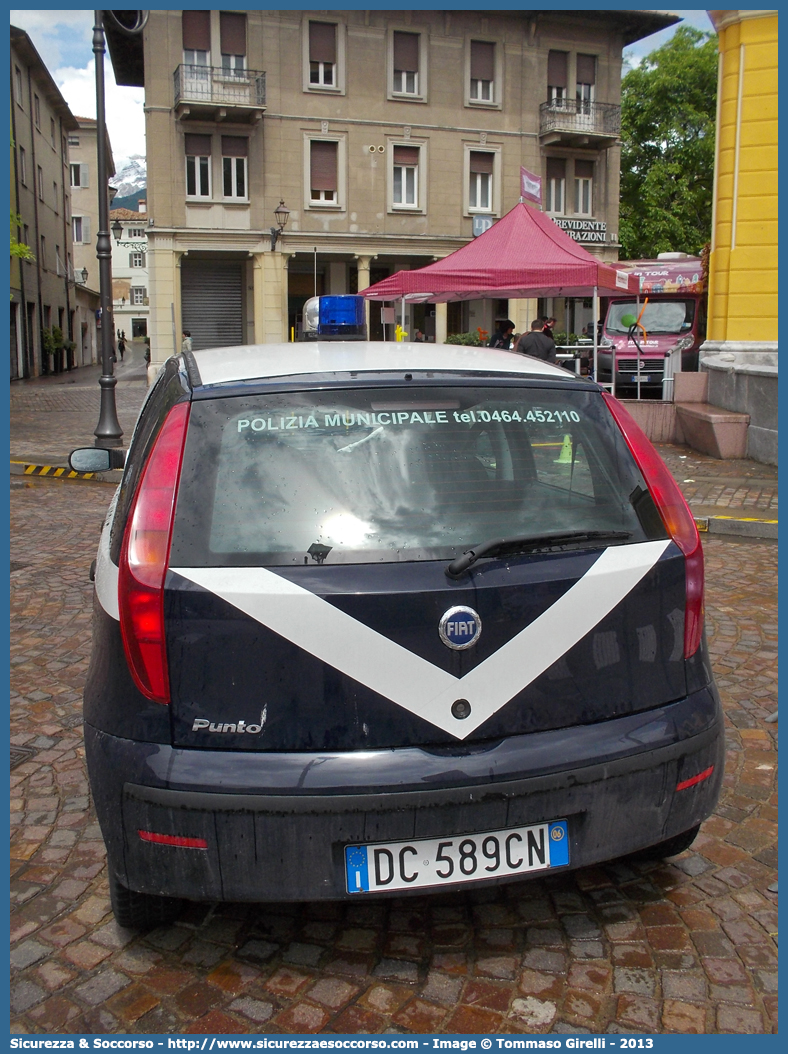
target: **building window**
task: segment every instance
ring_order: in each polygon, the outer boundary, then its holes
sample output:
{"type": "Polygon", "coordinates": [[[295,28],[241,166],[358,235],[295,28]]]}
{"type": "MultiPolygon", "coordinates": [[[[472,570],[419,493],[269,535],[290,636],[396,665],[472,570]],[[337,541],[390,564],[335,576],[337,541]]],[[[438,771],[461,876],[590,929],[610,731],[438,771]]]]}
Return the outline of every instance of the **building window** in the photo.
{"type": "Polygon", "coordinates": [[[146,236],[146,232],[144,228],[129,228],[126,235],[130,238],[142,238],[146,236]]]}
{"type": "Polygon", "coordinates": [[[594,162],[586,160],[576,160],[574,165],[575,179],[575,197],[574,212],[579,215],[589,216],[593,214],[593,182],[594,162]]]}
{"type": "Polygon", "coordinates": [[[142,252],[131,252],[129,255],[129,268],[144,268],[146,263],[146,254],[142,252]]]}
{"type": "Polygon", "coordinates": [[[41,235],[40,238],[40,259],[39,261],[42,269],[46,270],[46,240],[45,236],[41,235]]]}
{"type": "Polygon", "coordinates": [[[131,306],[140,306],[144,305],[145,300],[147,297],[147,291],[145,287],[132,287],[130,291],[130,302],[131,306]]]}
{"type": "Polygon", "coordinates": [[[70,170],[70,180],[72,188],[85,188],[89,187],[89,166],[84,162],[79,164],[72,164],[69,166],[70,170]]]}
{"type": "Polygon", "coordinates": [[[79,147],[80,143],[79,137],[75,135],[68,135],[68,146],[79,147]]]}
{"type": "Polygon", "coordinates": [[[207,80],[210,63],[211,34],[210,25],[210,10],[192,11],[183,10],[182,15],[182,32],[183,62],[188,68],[185,72],[186,78],[192,80],[207,80]]]}
{"type": "Polygon", "coordinates": [[[186,191],[187,197],[210,198],[211,194],[211,136],[186,133],[185,138],[186,164],[186,191]]]}
{"type": "Polygon", "coordinates": [[[38,96],[34,94],[34,120],[36,127],[40,129],[40,101],[38,96]]]}
{"type": "Polygon", "coordinates": [[[26,156],[26,152],[23,147],[19,147],[19,174],[20,180],[23,185],[27,185],[26,156]]]}
{"type": "Polygon", "coordinates": [[[565,181],[566,163],[565,159],[548,157],[546,164],[545,211],[549,213],[563,214],[565,207],[565,181]]]}
{"type": "Polygon", "coordinates": [[[393,34],[393,53],[392,57],[393,79],[392,90],[394,94],[420,96],[419,60],[420,44],[420,34],[396,31],[393,34]]]}
{"type": "Polygon", "coordinates": [[[550,50],[548,54],[548,101],[552,107],[565,108],[567,99],[568,69],[568,52],[550,50]]]}
{"type": "Polygon", "coordinates": [[[490,152],[470,151],[469,160],[469,187],[468,206],[470,212],[491,212],[493,207],[493,176],[495,155],[490,152]]]}
{"type": "Polygon", "coordinates": [[[310,204],[315,205],[335,205],[339,203],[338,158],[338,151],[339,145],[337,141],[321,140],[310,140],[310,204]]]}
{"type": "Polygon", "coordinates": [[[72,219],[72,235],[74,243],[89,243],[90,239],[90,218],[87,216],[74,216],[72,219]]]}
{"type": "Polygon", "coordinates": [[[225,76],[243,75],[246,64],[246,14],[220,11],[220,39],[222,70],[225,76]]]}
{"type": "Polygon", "coordinates": [[[38,187],[38,195],[40,200],[44,202],[44,182],[43,171],[40,165],[37,167],[38,187]]]}
{"type": "Polygon", "coordinates": [[[472,40],[470,44],[470,80],[469,97],[470,101],[490,104],[495,102],[495,63],[496,59],[494,43],[472,40]]]}
{"type": "Polygon", "coordinates": [[[23,85],[22,74],[20,68],[15,66],[14,80],[15,98],[20,107],[23,105],[23,85]]]}
{"type": "Polygon", "coordinates": [[[595,82],[596,60],[595,56],[578,54],[576,62],[576,88],[577,114],[583,116],[591,116],[595,93],[595,82]]]}
{"type": "Polygon", "coordinates": [[[419,208],[419,183],[420,147],[394,144],[393,149],[392,190],[392,203],[395,208],[419,208]]]}
{"type": "Polygon", "coordinates": [[[53,181],[53,194],[54,210],[57,215],[59,212],[59,198],[58,187],[57,182],[53,181]]]}
{"type": "Polygon", "coordinates": [[[51,144],[53,148],[55,147],[56,135],[56,130],[54,118],[50,118],[50,132],[51,144]]]}
{"type": "Polygon", "coordinates": [[[248,195],[247,186],[247,170],[248,138],[243,136],[222,136],[222,157],[223,195],[225,199],[239,199],[246,200],[248,195]]]}
{"type": "Polygon", "coordinates": [[[309,21],[308,26],[309,70],[309,87],[314,88],[338,88],[337,65],[337,25],[332,23],[309,21]]]}

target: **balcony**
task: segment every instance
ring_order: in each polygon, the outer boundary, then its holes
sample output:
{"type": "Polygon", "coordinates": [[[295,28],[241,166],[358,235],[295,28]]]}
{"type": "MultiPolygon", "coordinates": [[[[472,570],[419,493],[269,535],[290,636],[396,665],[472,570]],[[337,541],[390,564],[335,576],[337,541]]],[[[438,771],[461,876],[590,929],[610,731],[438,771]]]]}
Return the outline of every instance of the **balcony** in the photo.
{"type": "Polygon", "coordinates": [[[621,106],[616,104],[571,100],[567,100],[561,104],[547,102],[540,104],[540,124],[539,133],[542,146],[561,144],[565,146],[603,148],[611,146],[619,139],[621,127],[621,106]]]}
{"type": "Polygon", "coordinates": [[[266,90],[266,73],[259,71],[182,64],[177,67],[173,75],[174,85],[174,104],[178,119],[215,120],[224,120],[250,123],[261,118],[265,110],[266,90]]]}

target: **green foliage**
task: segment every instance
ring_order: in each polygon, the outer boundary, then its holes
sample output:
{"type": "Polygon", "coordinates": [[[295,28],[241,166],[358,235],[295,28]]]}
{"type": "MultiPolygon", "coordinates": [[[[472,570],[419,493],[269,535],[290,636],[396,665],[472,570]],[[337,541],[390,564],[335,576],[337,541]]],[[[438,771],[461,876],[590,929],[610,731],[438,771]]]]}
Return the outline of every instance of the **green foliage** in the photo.
{"type": "Polygon", "coordinates": [[[57,326],[53,326],[51,331],[55,349],[57,351],[64,347],[64,340],[62,330],[57,326]]]}
{"type": "Polygon", "coordinates": [[[22,225],[21,217],[11,211],[10,216],[10,256],[25,260],[34,260],[35,256],[29,246],[24,243],[18,241],[16,237],[16,229],[22,225]]]}
{"type": "Polygon", "coordinates": [[[52,330],[48,328],[43,328],[41,334],[41,343],[43,356],[54,355],[56,351],[56,345],[52,330]]]}
{"type": "Polygon", "coordinates": [[[482,340],[478,331],[473,331],[464,333],[448,335],[446,338],[446,344],[452,344],[468,346],[482,346],[482,340]]]}
{"type": "Polygon", "coordinates": [[[622,82],[622,127],[621,192],[619,231],[622,259],[649,258],[665,251],[682,251],[697,255],[710,237],[713,182],[718,56],[717,37],[688,26],[680,26],[670,41],[650,54],[640,66],[628,72],[622,82]]]}

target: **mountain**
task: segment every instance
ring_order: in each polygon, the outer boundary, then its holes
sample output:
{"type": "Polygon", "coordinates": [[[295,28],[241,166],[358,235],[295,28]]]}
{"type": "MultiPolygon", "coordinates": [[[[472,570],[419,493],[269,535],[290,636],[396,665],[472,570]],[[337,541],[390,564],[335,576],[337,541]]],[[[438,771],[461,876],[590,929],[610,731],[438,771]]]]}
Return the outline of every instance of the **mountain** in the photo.
{"type": "Polygon", "coordinates": [[[131,208],[136,206],[136,200],[134,206],[125,203],[121,203],[121,199],[126,199],[133,196],[138,200],[145,197],[147,182],[146,157],[139,155],[133,155],[127,159],[119,159],[116,174],[109,181],[110,185],[116,189],[117,193],[112,205],[113,208],[124,207],[131,208]]]}

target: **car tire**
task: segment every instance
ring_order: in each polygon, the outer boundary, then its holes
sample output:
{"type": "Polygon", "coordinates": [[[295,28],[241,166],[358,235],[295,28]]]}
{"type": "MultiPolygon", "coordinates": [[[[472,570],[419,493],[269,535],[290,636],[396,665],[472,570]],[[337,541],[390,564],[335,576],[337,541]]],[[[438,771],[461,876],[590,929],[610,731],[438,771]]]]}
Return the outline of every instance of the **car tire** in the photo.
{"type": "Polygon", "coordinates": [[[128,929],[148,930],[175,921],[183,909],[184,901],[180,899],[137,892],[125,888],[110,869],[109,876],[109,886],[111,907],[118,925],[128,929]]]}
{"type": "Polygon", "coordinates": [[[661,859],[675,856],[689,848],[700,830],[699,824],[688,830],[638,852],[637,856],[643,859],[661,859]]]}

